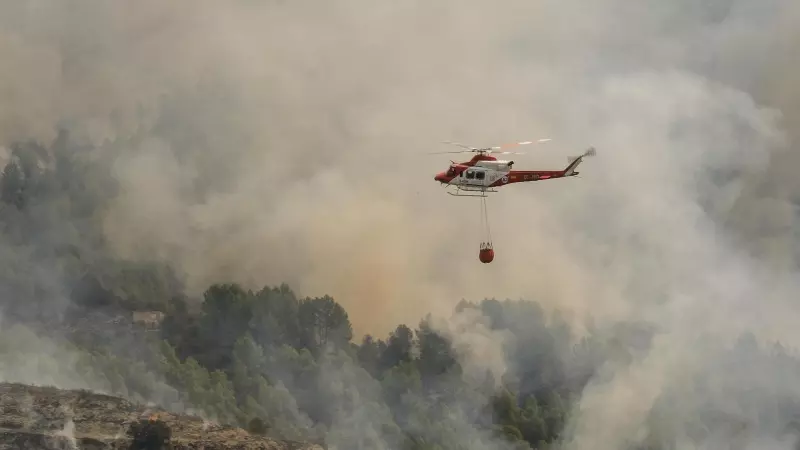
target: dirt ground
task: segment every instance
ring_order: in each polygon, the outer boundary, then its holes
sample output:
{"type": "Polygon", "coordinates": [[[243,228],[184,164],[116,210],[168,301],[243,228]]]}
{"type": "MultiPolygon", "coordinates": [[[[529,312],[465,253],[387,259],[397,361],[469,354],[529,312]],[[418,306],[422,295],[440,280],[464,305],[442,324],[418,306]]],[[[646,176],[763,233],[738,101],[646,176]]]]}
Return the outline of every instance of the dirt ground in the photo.
{"type": "Polygon", "coordinates": [[[177,415],[137,405],[120,398],[82,391],[30,386],[12,383],[0,383],[0,450],[46,450],[56,449],[73,450],[128,449],[131,440],[125,435],[130,423],[147,418],[154,414],[169,425],[172,431],[171,448],[199,450],[255,449],[274,450],[323,450],[319,445],[274,440],[250,434],[240,428],[224,427],[209,423],[200,418],[183,415],[177,415]]]}

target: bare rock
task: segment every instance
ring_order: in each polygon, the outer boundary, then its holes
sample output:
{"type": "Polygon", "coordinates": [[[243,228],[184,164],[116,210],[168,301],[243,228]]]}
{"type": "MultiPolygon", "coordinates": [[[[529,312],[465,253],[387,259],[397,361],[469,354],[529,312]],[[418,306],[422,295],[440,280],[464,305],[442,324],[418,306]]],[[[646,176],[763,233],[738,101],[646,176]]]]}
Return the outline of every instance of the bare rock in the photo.
{"type": "Polygon", "coordinates": [[[154,417],[167,424],[171,431],[169,450],[324,450],[320,445],[307,443],[277,440],[251,434],[240,428],[210,423],[198,417],[177,414],[138,405],[121,398],[79,390],[62,390],[51,387],[32,386],[15,383],[0,383],[0,450],[104,450],[108,449],[129,450],[132,440],[126,433],[132,423],[154,417]]]}

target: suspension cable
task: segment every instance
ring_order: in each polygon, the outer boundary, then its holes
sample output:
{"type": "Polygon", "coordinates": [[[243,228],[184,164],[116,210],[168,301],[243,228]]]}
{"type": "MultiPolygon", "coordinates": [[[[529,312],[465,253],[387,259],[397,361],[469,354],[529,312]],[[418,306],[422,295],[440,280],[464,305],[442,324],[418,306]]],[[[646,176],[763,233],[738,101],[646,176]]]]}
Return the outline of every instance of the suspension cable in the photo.
{"type": "Polygon", "coordinates": [[[485,223],[485,219],[484,208],[485,206],[483,202],[483,199],[481,199],[481,204],[480,209],[481,207],[480,228],[480,233],[482,237],[481,242],[481,248],[483,248],[485,237],[485,230],[486,228],[485,223]]]}
{"type": "Polygon", "coordinates": [[[491,244],[492,240],[491,235],[491,231],[489,222],[488,211],[486,200],[485,196],[481,198],[482,222],[484,224],[485,230],[488,237],[488,244],[491,244]]]}

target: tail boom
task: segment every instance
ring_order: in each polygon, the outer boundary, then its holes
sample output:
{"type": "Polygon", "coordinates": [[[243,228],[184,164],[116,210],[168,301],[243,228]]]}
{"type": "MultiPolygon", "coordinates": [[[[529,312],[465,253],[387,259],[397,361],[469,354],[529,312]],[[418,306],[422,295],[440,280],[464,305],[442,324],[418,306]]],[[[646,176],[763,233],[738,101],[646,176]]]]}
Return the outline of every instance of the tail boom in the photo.
{"type": "Polygon", "coordinates": [[[507,175],[493,183],[492,186],[500,186],[509,184],[544,180],[554,178],[558,178],[563,176],[563,171],[537,171],[515,170],[511,170],[507,175]]]}
{"type": "Polygon", "coordinates": [[[506,175],[491,185],[492,187],[515,183],[524,182],[536,181],[573,176],[576,176],[580,173],[575,170],[585,157],[595,156],[596,152],[595,147],[590,147],[583,155],[568,158],[569,164],[562,170],[538,171],[510,170],[506,175]]]}

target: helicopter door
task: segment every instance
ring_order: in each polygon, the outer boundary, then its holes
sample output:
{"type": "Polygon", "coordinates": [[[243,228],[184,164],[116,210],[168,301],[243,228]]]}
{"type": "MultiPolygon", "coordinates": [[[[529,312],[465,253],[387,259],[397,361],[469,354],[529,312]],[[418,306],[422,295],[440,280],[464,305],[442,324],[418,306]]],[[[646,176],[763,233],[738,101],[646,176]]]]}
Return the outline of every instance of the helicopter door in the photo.
{"type": "Polygon", "coordinates": [[[466,171],[464,183],[468,185],[477,186],[483,185],[486,177],[486,173],[484,170],[471,168],[466,171]]]}
{"type": "Polygon", "coordinates": [[[487,176],[486,171],[480,170],[481,171],[476,171],[475,176],[476,183],[474,184],[481,186],[485,184],[486,174],[487,176]]]}

